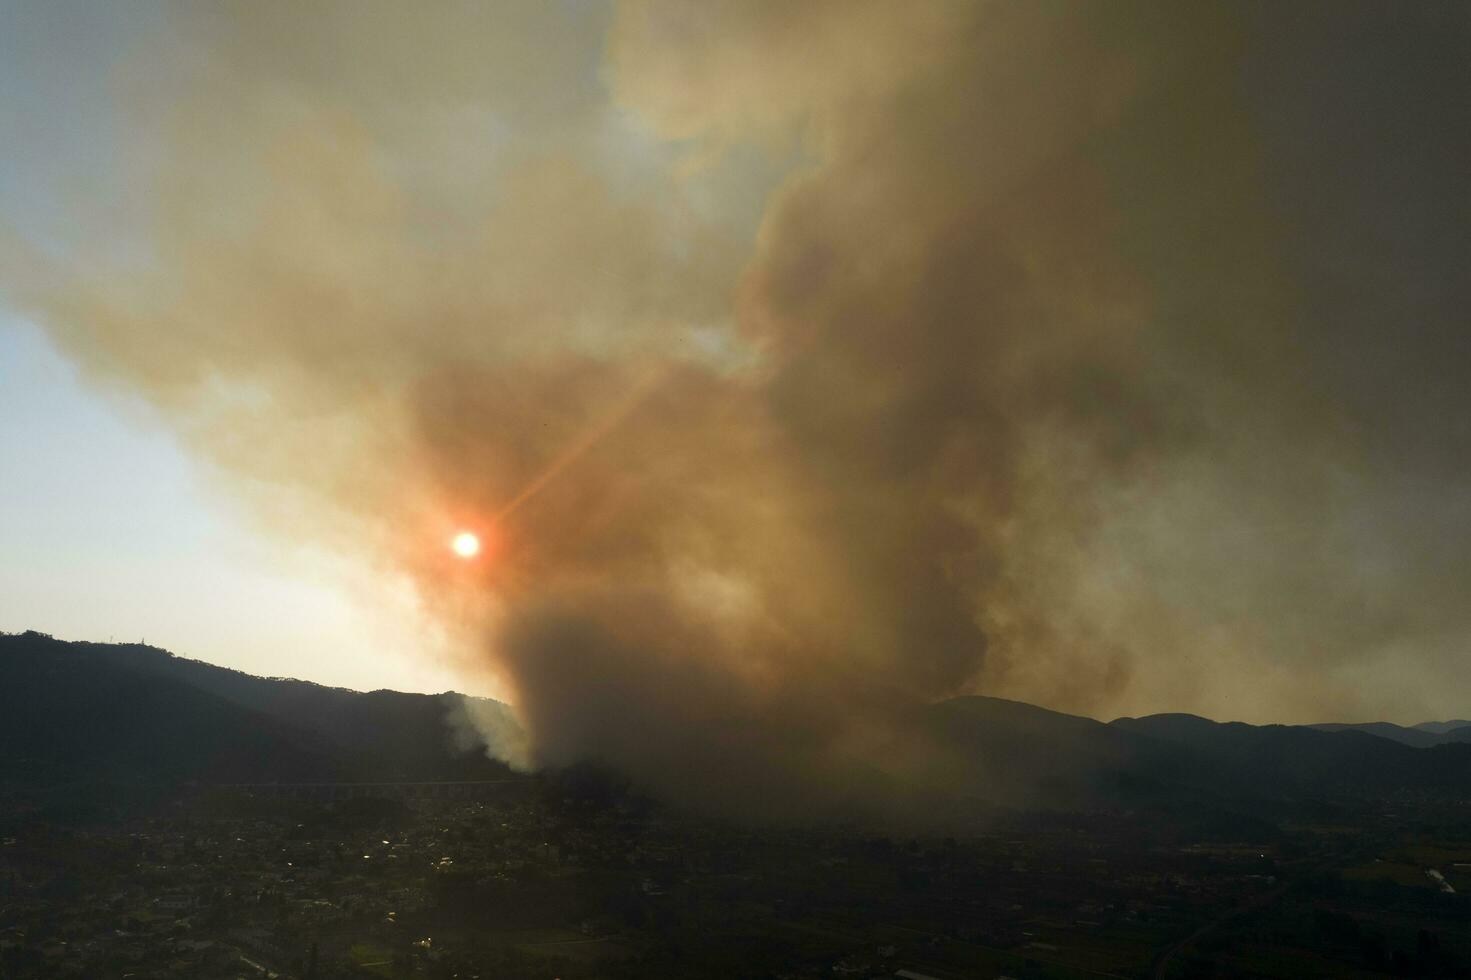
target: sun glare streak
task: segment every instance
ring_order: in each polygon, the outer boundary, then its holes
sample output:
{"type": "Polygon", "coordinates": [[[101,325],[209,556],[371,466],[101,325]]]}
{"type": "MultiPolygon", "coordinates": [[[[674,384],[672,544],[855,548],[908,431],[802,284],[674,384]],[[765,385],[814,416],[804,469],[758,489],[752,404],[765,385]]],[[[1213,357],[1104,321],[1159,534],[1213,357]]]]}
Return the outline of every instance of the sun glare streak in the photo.
{"type": "Polygon", "coordinates": [[[529,500],[627,418],[659,384],[668,374],[667,370],[659,370],[651,373],[632,388],[628,395],[601,420],[590,428],[529,483],[496,514],[496,522],[502,521],[529,500]]]}

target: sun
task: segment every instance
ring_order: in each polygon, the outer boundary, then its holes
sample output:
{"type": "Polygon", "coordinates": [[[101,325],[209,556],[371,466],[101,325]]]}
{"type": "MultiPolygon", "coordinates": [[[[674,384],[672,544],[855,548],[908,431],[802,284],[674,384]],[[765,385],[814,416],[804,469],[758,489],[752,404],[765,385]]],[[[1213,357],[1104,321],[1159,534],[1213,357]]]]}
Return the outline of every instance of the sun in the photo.
{"type": "Polygon", "coordinates": [[[477,535],[468,531],[463,531],[455,535],[450,544],[451,549],[461,558],[468,559],[475,557],[481,551],[481,542],[477,535]]]}

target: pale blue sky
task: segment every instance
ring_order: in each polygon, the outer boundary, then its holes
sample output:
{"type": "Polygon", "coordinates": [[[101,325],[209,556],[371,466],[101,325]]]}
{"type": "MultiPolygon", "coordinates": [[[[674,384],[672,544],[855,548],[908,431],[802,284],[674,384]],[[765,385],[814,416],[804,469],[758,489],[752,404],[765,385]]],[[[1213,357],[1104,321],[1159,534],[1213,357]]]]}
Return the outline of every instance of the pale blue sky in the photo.
{"type": "MultiPolygon", "coordinates": [[[[119,387],[102,389],[83,380],[37,326],[0,291],[0,631],[38,629],[67,639],[142,640],[186,655],[260,674],[294,676],[350,687],[434,691],[471,686],[446,668],[437,637],[416,613],[411,595],[338,557],[257,534],[249,517],[179,445],[157,413],[119,387]]],[[[72,198],[106,202],[115,217],[144,204],[127,196],[125,183],[114,176],[123,134],[118,133],[119,63],[136,53],[139,40],[168,43],[169,28],[161,3],[0,2],[0,226],[63,260],[77,230],[67,222],[72,198]]],[[[87,242],[87,248],[129,248],[127,241],[87,242]]]]}
{"type": "Polygon", "coordinates": [[[261,674],[301,677],[350,687],[443,690],[456,684],[434,655],[407,598],[383,605],[382,586],[321,552],[288,548],[254,533],[248,517],[217,491],[143,406],[113,393],[104,396],[79,383],[72,366],[52,349],[39,330],[10,314],[0,322],[0,630],[38,629],[69,639],[146,641],[180,653],[261,674]]]}

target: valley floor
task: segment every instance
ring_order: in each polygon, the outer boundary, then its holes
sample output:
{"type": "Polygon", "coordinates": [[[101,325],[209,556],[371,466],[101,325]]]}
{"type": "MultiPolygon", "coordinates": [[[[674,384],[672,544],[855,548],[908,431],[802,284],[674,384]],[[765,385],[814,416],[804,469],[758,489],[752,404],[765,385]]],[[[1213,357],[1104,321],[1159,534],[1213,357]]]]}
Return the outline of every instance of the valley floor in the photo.
{"type": "Polygon", "coordinates": [[[893,977],[900,971],[938,978],[1471,976],[1471,811],[1409,800],[1355,808],[1322,804],[1240,823],[1247,835],[1222,833],[1218,814],[999,814],[967,837],[911,838],[832,828],[744,828],[674,813],[608,788],[534,780],[500,799],[304,799],[210,789],[125,802],[103,790],[6,794],[0,814],[0,977],[353,977],[614,978],[893,977]]]}

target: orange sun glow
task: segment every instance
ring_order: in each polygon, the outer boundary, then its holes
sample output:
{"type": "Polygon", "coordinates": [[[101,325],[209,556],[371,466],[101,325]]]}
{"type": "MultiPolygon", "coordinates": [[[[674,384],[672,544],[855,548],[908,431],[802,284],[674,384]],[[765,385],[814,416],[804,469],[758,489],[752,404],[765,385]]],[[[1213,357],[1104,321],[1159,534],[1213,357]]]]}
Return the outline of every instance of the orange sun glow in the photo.
{"type": "Polygon", "coordinates": [[[467,559],[475,557],[481,549],[481,543],[479,537],[471,532],[465,531],[457,534],[450,543],[451,548],[459,557],[467,559]]]}

